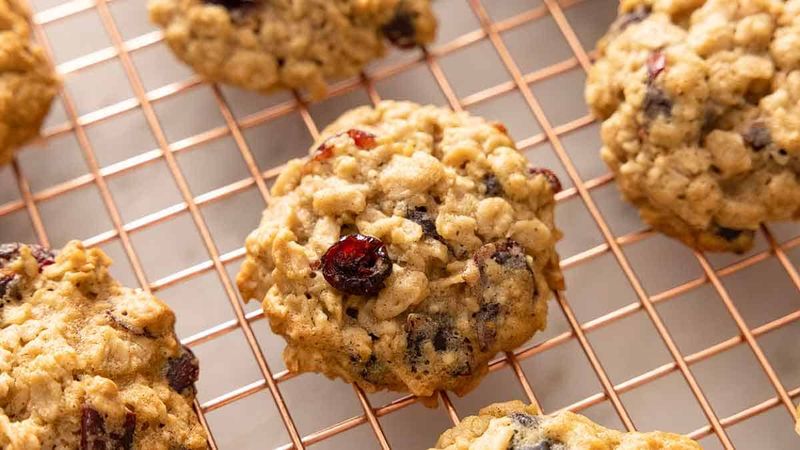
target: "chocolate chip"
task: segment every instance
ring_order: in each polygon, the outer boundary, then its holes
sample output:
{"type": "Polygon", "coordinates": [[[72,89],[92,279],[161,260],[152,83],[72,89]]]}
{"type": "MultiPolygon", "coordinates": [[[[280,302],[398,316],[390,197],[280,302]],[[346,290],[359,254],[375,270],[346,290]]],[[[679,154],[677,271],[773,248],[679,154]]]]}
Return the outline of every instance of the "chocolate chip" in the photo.
{"type": "Polygon", "coordinates": [[[447,316],[429,316],[416,313],[408,314],[404,328],[406,332],[406,360],[409,364],[412,372],[416,373],[421,365],[427,365],[430,361],[424,359],[423,350],[425,343],[430,341],[435,351],[440,352],[450,351],[459,353],[447,371],[452,375],[459,376],[471,373],[470,363],[472,349],[468,340],[450,325],[447,316]]]}
{"type": "Polygon", "coordinates": [[[652,83],[658,76],[661,73],[665,70],[666,66],[666,57],[661,50],[656,50],[650,54],[646,62],[646,64],[648,75],[648,83],[652,83]]]}
{"type": "Polygon", "coordinates": [[[560,181],[558,177],[554,172],[547,168],[531,167],[528,172],[532,175],[541,175],[545,176],[554,194],[559,192],[563,189],[560,181]]]}
{"type": "Polygon", "coordinates": [[[382,27],[382,31],[386,38],[394,45],[400,48],[407,49],[412,48],[416,46],[416,32],[414,24],[414,17],[411,12],[401,8],[397,10],[392,19],[382,27]]]}
{"type": "Polygon", "coordinates": [[[486,195],[492,197],[497,197],[502,196],[504,192],[502,185],[498,179],[495,175],[490,173],[490,174],[485,175],[483,181],[486,188],[486,195]]]}
{"type": "Polygon", "coordinates": [[[555,450],[557,443],[554,441],[549,439],[545,439],[534,445],[528,444],[524,444],[520,446],[514,446],[509,450],[555,450]]]}
{"type": "Polygon", "coordinates": [[[643,107],[645,115],[648,119],[653,119],[661,115],[669,117],[671,114],[673,103],[671,99],[659,87],[648,85],[645,97],[643,103],[643,107]]]}
{"type": "Polygon", "coordinates": [[[472,316],[475,320],[476,332],[479,347],[481,351],[486,351],[493,345],[496,339],[497,331],[497,322],[496,320],[500,313],[500,305],[496,303],[483,303],[480,307],[479,311],[472,316]]]}
{"type": "Polygon", "coordinates": [[[206,3],[211,4],[222,6],[229,10],[235,10],[247,8],[255,6],[258,2],[255,0],[205,0],[206,3]]]}
{"type": "Polygon", "coordinates": [[[613,30],[622,31],[632,24],[641,22],[647,18],[651,13],[651,6],[641,6],[619,17],[612,26],[613,30]]]}
{"type": "Polygon", "coordinates": [[[410,220],[420,225],[425,236],[444,242],[444,240],[441,235],[437,231],[434,218],[430,214],[426,206],[416,206],[418,207],[408,208],[405,216],[410,220]]]}
{"type": "Polygon", "coordinates": [[[744,230],[735,229],[719,226],[716,231],[716,234],[728,241],[733,241],[737,239],[744,231],[744,230]]]}
{"type": "Polygon", "coordinates": [[[495,244],[495,251],[491,256],[491,258],[501,265],[509,268],[516,269],[528,267],[525,253],[520,244],[511,239],[508,239],[495,244]]]}
{"type": "Polygon", "coordinates": [[[741,135],[746,144],[753,148],[755,151],[759,151],[771,144],[772,140],[770,132],[764,123],[760,122],[755,122],[741,135]]]}
{"type": "Polygon", "coordinates": [[[183,346],[183,353],[179,356],[174,358],[170,358],[167,362],[166,378],[170,386],[177,392],[181,393],[186,389],[192,387],[197,380],[199,375],[199,362],[191,350],[187,347],[183,346]]]}
{"type": "Polygon", "coordinates": [[[528,428],[534,428],[538,427],[540,421],[538,417],[523,413],[516,412],[509,415],[513,421],[522,426],[528,428]]]}

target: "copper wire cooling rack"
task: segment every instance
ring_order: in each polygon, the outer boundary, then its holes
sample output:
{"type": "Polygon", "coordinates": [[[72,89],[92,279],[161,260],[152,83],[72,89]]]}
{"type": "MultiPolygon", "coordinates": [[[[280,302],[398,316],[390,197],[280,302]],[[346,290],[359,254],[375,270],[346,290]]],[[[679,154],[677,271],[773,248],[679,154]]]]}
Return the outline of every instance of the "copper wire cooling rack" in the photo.
{"type": "Polygon", "coordinates": [[[433,444],[438,433],[487,402],[521,397],[549,412],[565,408],[588,415],[603,424],[629,430],[660,428],[688,433],[708,448],[799,448],[800,440],[792,433],[794,400],[800,395],[800,275],[800,228],[791,224],[763,226],[755,249],[744,256],[698,254],[645,228],[619,198],[611,177],[598,160],[598,128],[580,101],[583,79],[591,63],[593,43],[615,15],[613,0],[439,0],[435,5],[441,21],[440,40],[428,49],[388,57],[370,66],[360,77],[336,84],[325,101],[312,103],[299,93],[280,93],[263,98],[201,81],[169,56],[159,31],[147,25],[143,0],[33,0],[36,39],[44,46],[65,80],[65,88],[40,140],[18,154],[12,166],[0,170],[0,234],[4,240],[34,240],[57,247],[73,236],[116,255],[115,275],[167,299],[177,312],[179,335],[201,358],[202,373],[196,407],[215,448],[418,448],[433,444]],[[555,167],[566,187],[559,195],[559,224],[567,236],[559,245],[569,289],[551,304],[550,329],[527,345],[492,362],[490,375],[475,392],[460,400],[442,393],[438,410],[423,409],[413,396],[372,394],[314,375],[294,375],[281,368],[279,340],[269,334],[261,310],[240,301],[232,279],[243,254],[243,236],[256,225],[271,183],[287,158],[302,155],[324,125],[349,106],[394,97],[441,104],[505,121],[530,159],[555,167]]]}

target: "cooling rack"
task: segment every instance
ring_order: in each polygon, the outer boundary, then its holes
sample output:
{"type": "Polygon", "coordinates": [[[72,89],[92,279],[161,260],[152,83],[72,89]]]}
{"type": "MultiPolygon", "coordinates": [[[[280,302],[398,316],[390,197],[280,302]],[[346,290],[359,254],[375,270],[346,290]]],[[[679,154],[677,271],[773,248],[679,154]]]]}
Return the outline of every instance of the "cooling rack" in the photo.
{"type": "Polygon", "coordinates": [[[204,82],[170,57],[159,32],[147,23],[143,0],[33,0],[35,34],[64,78],[64,87],[40,139],[18,154],[12,165],[0,169],[0,235],[5,240],[35,241],[58,247],[73,237],[103,248],[115,258],[114,274],[128,285],[137,285],[164,298],[178,313],[178,334],[200,357],[202,371],[196,408],[215,448],[426,448],[445,429],[489,402],[517,398],[533,402],[546,412],[570,408],[605,425],[627,430],[660,428],[687,433],[709,448],[797,449],[800,440],[793,432],[793,402],[800,394],[800,275],[800,227],[793,223],[762,226],[755,249],[742,256],[696,253],[643,227],[632,209],[620,200],[611,177],[598,158],[598,128],[580,98],[594,43],[614,18],[616,3],[611,0],[438,0],[435,5],[441,24],[438,42],[424,50],[393,54],[367,68],[359,77],[336,84],[324,101],[310,102],[301,92],[259,96],[204,82]],[[304,154],[322,127],[347,108],[383,98],[406,98],[472,112],[505,122],[521,149],[538,165],[551,166],[566,186],[558,196],[558,222],[567,237],[558,245],[569,289],[550,304],[549,329],[519,349],[496,358],[484,383],[463,399],[441,393],[439,409],[425,409],[411,395],[372,393],[312,374],[291,375],[280,361],[281,340],[271,335],[258,305],[241,303],[232,280],[244,253],[243,236],[256,225],[271,183],[287,159],[304,154]]]}

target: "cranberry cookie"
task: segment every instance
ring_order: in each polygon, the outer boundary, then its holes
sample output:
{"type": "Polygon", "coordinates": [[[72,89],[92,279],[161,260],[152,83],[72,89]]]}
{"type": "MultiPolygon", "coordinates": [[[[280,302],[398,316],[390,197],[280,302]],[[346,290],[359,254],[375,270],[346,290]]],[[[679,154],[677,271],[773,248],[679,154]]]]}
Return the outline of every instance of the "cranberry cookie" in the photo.
{"type": "Polygon", "coordinates": [[[433,449],[456,450],[482,449],[487,450],[575,450],[581,449],[604,450],[642,449],[655,450],[701,450],[701,446],[690,438],[676,434],[661,432],[633,432],[625,433],[605,428],[592,422],[585,417],[569,412],[563,412],[551,415],[540,415],[535,406],[525,406],[520,400],[490,405],[480,410],[478,416],[467,417],[457,426],[448,430],[441,436],[433,449]]]}
{"type": "Polygon", "coordinates": [[[19,146],[37,135],[43,120],[49,111],[52,100],[58,90],[58,82],[41,49],[30,43],[30,29],[28,23],[28,12],[21,0],[0,0],[0,165],[10,162],[15,149],[19,146]]]}
{"type": "Polygon", "coordinates": [[[181,346],[173,331],[174,315],[165,304],[143,291],[121,287],[108,274],[109,258],[98,249],[85,250],[79,242],[71,242],[56,256],[41,247],[12,244],[0,245],[0,448],[11,450],[60,449],[206,449],[205,434],[192,408],[198,371],[197,361],[189,350],[181,346]]]}
{"type": "Polygon", "coordinates": [[[762,222],[800,219],[800,0],[664,0],[623,0],[620,6],[620,16],[598,46],[598,59],[587,79],[586,98],[594,114],[602,120],[603,158],[611,168],[625,197],[637,206],[643,219],[655,228],[700,250],[745,252],[752,244],[754,233],[762,222]]]}
{"type": "Polygon", "coordinates": [[[288,369],[295,371],[314,371],[356,383],[367,390],[393,389],[430,397],[439,388],[463,393],[474,387],[487,371],[487,362],[498,352],[511,350],[545,327],[548,297],[564,286],[554,245],[561,233],[554,226],[553,209],[557,179],[545,169],[530,169],[502,125],[446,109],[403,102],[383,102],[374,108],[363,107],[350,111],[326,129],[308,158],[290,161],[276,181],[260,226],[246,239],[247,256],[237,280],[244,300],[259,299],[273,330],[288,341],[284,356],[288,369]]]}
{"type": "Polygon", "coordinates": [[[437,25],[428,0],[307,0],[303,1],[243,0],[149,0],[150,19],[165,30],[166,41],[179,58],[210,80],[228,83],[247,89],[266,92],[278,87],[309,90],[314,97],[324,96],[327,80],[356,75],[368,62],[384,54],[384,38],[402,49],[432,42],[437,25]]]}

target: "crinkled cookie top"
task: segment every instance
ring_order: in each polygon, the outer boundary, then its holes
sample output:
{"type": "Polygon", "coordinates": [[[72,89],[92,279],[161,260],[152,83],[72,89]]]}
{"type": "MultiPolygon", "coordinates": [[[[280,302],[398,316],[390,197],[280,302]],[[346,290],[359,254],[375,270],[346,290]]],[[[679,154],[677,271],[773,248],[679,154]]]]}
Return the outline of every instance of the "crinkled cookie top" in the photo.
{"type": "Polygon", "coordinates": [[[701,450],[700,444],[691,439],[681,435],[656,431],[647,433],[633,432],[626,433],[605,428],[582,416],[569,412],[562,412],[551,415],[541,415],[534,406],[527,406],[518,400],[493,404],[480,410],[478,415],[465,418],[456,426],[442,434],[433,450],[588,450],[701,450]]]}
{"type": "Polygon", "coordinates": [[[531,169],[502,125],[446,109],[403,102],[382,102],[375,108],[363,107],[350,111],[326,129],[309,158],[290,161],[272,187],[272,196],[258,228],[246,239],[247,256],[237,280],[244,299],[260,300],[273,330],[288,341],[283,357],[291,371],[315,371],[357,383],[368,390],[393,389],[430,397],[437,388],[466,392],[486,373],[488,360],[498,352],[515,348],[545,326],[547,298],[564,286],[554,245],[561,233],[554,226],[553,209],[557,179],[547,169],[531,169]]]}
{"type": "Polygon", "coordinates": [[[437,25],[428,0],[311,0],[299,1],[277,0],[149,0],[150,19],[165,30],[166,41],[179,58],[191,66],[199,73],[214,81],[221,81],[252,90],[266,92],[278,87],[308,89],[314,97],[320,97],[326,92],[326,81],[355,75],[370,61],[384,54],[384,38],[404,49],[432,42],[437,25]]]}
{"type": "Polygon", "coordinates": [[[598,47],[599,57],[587,80],[586,97],[595,115],[603,119],[602,132],[603,144],[602,157],[615,173],[622,193],[639,207],[645,222],[699,249],[745,251],[752,243],[754,231],[765,221],[798,219],[800,210],[800,0],[624,0],[620,6],[620,16],[598,47]]]}
{"type": "Polygon", "coordinates": [[[109,258],[98,249],[85,250],[79,242],[71,242],[56,256],[41,247],[16,244],[0,244],[0,447],[10,450],[31,450],[61,448],[82,449],[205,449],[207,445],[204,432],[192,408],[198,371],[197,361],[188,349],[182,348],[173,331],[174,315],[164,303],[143,291],[121,287],[108,274],[109,258]]]}
{"type": "Polygon", "coordinates": [[[0,0],[0,165],[10,161],[15,148],[37,135],[42,122],[49,110],[51,102],[58,90],[58,82],[42,50],[37,46],[31,44],[27,8],[17,0],[0,0]]]}

